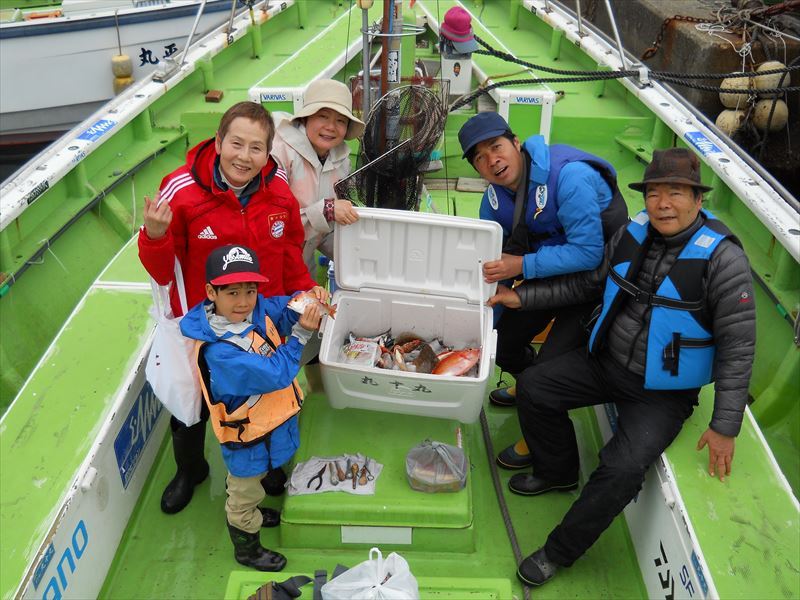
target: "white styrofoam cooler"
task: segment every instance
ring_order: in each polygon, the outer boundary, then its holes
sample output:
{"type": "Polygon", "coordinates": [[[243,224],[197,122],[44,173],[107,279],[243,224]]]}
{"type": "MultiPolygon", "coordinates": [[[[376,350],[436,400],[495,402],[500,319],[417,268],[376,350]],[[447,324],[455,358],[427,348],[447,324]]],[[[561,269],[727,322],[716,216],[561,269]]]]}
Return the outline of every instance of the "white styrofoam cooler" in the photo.
{"type": "Polygon", "coordinates": [[[335,319],[326,318],[319,357],[324,386],[331,405],[336,408],[350,407],[458,420],[467,423],[477,421],[495,363],[496,333],[492,324],[492,311],[484,302],[495,292],[496,284],[485,284],[481,272],[481,264],[501,257],[502,231],[499,224],[489,221],[432,214],[358,207],[359,221],[351,226],[336,226],[334,238],[337,289],[332,298],[337,308],[335,319]],[[441,338],[446,345],[460,348],[482,346],[478,377],[459,377],[407,372],[344,364],[341,351],[351,332],[358,336],[373,336],[388,330],[395,335],[405,332],[415,333],[424,339],[441,338]]]}

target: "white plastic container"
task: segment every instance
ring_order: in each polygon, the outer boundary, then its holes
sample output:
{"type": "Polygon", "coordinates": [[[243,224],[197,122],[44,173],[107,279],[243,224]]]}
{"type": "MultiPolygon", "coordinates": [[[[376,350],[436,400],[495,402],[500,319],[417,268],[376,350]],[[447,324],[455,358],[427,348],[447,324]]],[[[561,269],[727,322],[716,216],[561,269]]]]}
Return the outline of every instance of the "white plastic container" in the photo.
{"type": "Polygon", "coordinates": [[[475,422],[478,418],[490,376],[494,371],[496,351],[496,332],[492,327],[492,310],[484,305],[497,286],[483,283],[481,264],[501,256],[502,230],[498,223],[450,216],[379,209],[358,208],[359,222],[335,229],[336,284],[333,301],[337,306],[336,319],[326,318],[320,354],[321,371],[326,392],[332,407],[349,407],[475,422]],[[446,345],[460,348],[482,346],[477,377],[433,375],[350,365],[342,362],[341,350],[351,331],[357,336],[373,336],[389,330],[395,335],[405,332],[415,333],[424,339],[440,338],[446,345]]]}

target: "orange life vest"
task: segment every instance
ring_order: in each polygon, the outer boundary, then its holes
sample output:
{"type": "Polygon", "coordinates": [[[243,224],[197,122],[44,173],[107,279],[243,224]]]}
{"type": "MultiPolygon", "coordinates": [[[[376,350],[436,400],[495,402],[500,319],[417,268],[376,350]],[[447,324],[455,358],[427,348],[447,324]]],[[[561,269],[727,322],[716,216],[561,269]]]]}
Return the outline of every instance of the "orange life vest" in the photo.
{"type": "MultiPolygon", "coordinates": [[[[195,360],[203,395],[210,412],[210,419],[215,433],[221,444],[231,447],[251,446],[267,438],[270,432],[299,412],[303,399],[303,394],[295,379],[289,387],[252,397],[231,413],[227,412],[225,404],[214,399],[210,391],[210,374],[201,350],[205,342],[198,340],[195,344],[195,360]]],[[[266,356],[272,355],[281,343],[281,339],[271,320],[266,316],[265,328],[268,338],[264,339],[255,330],[251,330],[247,336],[251,343],[246,351],[266,356]]]]}

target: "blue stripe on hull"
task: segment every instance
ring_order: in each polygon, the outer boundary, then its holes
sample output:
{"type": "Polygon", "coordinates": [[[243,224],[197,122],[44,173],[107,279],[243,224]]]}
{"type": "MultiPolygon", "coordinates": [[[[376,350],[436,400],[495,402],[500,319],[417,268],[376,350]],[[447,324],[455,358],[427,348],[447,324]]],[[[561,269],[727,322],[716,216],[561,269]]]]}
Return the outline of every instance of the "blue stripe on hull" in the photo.
{"type": "MultiPolygon", "coordinates": [[[[107,16],[92,17],[83,19],[75,18],[64,20],[38,22],[35,26],[27,24],[21,26],[17,23],[0,26],[0,40],[26,37],[75,32],[101,28],[112,28],[116,26],[115,16],[111,14],[107,16]]],[[[139,24],[196,15],[199,4],[175,7],[167,7],[131,14],[120,14],[118,18],[120,26],[139,24]]],[[[209,0],[204,10],[203,15],[230,10],[230,0],[209,0]]]]}

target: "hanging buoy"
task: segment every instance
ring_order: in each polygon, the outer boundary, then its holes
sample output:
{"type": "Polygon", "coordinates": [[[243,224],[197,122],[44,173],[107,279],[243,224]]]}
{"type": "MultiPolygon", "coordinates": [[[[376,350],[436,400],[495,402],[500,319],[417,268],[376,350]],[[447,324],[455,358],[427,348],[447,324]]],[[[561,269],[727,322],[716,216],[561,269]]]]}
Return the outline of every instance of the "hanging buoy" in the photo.
{"type": "Polygon", "coordinates": [[[742,110],[732,110],[728,109],[722,111],[718,116],[715,123],[717,127],[727,135],[731,137],[739,130],[743,123],[745,118],[745,112],[742,110]]]}
{"type": "Polygon", "coordinates": [[[112,71],[115,77],[132,77],[133,73],[133,65],[130,56],[123,54],[112,56],[112,71]]]}
{"type": "MultiPolygon", "coordinates": [[[[766,75],[760,75],[754,78],[754,88],[757,90],[778,88],[784,74],[780,73],[766,75]]],[[[786,65],[778,61],[768,61],[759,66],[756,70],[757,73],[780,69],[785,69],[786,65]]],[[[769,93],[765,94],[759,92],[759,97],[764,98],[772,98],[779,97],[781,93],[769,93]]],[[[790,77],[787,75],[784,79],[784,84],[788,83],[790,77]]]]}
{"type": "MultiPolygon", "coordinates": [[[[745,93],[736,94],[726,93],[719,93],[721,103],[727,108],[734,108],[745,105],[748,99],[749,94],[745,93]]],[[[721,89],[751,89],[752,83],[752,79],[747,77],[731,77],[723,80],[720,86],[721,89]]]]}
{"type": "Polygon", "coordinates": [[[114,95],[118,94],[122,91],[129,86],[134,83],[134,77],[115,77],[113,83],[114,95]]]}
{"type": "Polygon", "coordinates": [[[769,131],[777,131],[781,130],[786,126],[788,119],[788,108],[785,102],[780,99],[759,100],[755,105],[753,112],[752,121],[756,128],[764,132],[767,127],[767,122],[774,102],[775,105],[771,121],[769,123],[769,131]]]}

